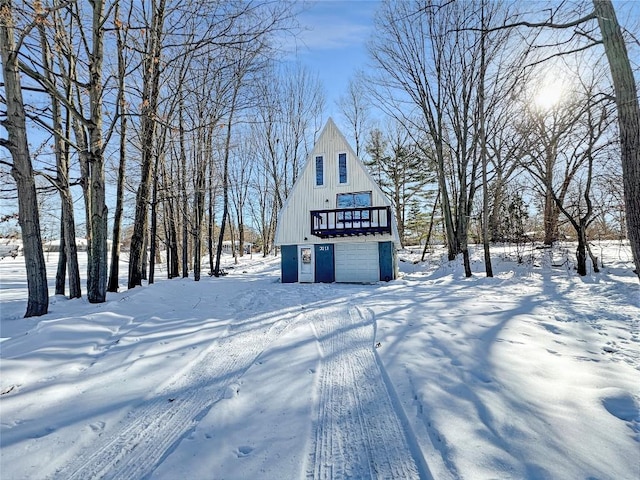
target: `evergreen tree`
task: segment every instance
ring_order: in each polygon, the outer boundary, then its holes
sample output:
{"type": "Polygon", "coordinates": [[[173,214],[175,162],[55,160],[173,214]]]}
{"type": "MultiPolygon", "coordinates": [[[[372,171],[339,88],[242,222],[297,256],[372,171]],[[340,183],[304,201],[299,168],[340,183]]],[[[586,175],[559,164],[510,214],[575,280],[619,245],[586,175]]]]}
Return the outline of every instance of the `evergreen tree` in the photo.
{"type": "Polygon", "coordinates": [[[382,131],[375,129],[370,132],[366,146],[366,151],[370,157],[365,163],[373,177],[378,183],[383,191],[390,199],[396,218],[401,245],[404,246],[407,239],[405,233],[407,226],[406,213],[413,199],[419,204],[420,197],[425,198],[425,186],[435,180],[428,159],[421,153],[425,150],[417,147],[404,127],[396,124],[393,129],[391,138],[386,137],[382,131]]]}

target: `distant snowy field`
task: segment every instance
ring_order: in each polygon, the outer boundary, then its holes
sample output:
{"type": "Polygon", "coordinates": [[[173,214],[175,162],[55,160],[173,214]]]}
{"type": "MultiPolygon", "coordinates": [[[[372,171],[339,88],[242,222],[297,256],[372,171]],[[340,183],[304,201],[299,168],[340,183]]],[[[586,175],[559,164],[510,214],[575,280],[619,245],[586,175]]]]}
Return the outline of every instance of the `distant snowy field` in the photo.
{"type": "MultiPolygon", "coordinates": [[[[595,253],[605,261],[602,273],[580,278],[572,270],[573,248],[522,251],[524,263],[517,263],[515,250],[492,250],[495,278],[485,278],[480,250],[474,255],[473,278],[464,278],[461,264],[443,261],[440,250],[421,263],[419,250],[401,252],[401,279],[370,285],[279,283],[279,258],[245,257],[222,278],[164,280],[164,271],[156,272],[157,284],[109,295],[103,305],[51,295],[49,315],[25,320],[26,282],[23,257],[0,259],[0,479],[292,479],[296,478],[571,479],[640,479],[640,285],[632,272],[629,247],[615,242],[595,245],[595,253]]],[[[50,278],[55,273],[57,253],[46,254],[50,278]]],[[[122,265],[121,285],[126,285],[126,264],[122,265]]]]}

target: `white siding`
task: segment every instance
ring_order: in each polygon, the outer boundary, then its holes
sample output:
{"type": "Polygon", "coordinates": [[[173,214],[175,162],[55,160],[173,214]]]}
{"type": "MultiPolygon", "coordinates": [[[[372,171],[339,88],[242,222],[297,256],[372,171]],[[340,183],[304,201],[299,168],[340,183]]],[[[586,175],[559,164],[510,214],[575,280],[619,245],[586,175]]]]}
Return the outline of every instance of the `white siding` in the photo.
{"type": "MultiPolygon", "coordinates": [[[[276,236],[276,244],[281,245],[308,243],[312,242],[337,243],[354,241],[348,238],[320,239],[310,234],[310,210],[336,209],[336,194],[341,193],[367,191],[372,191],[372,206],[386,206],[390,203],[370,176],[332,120],[329,119],[310,155],[305,166],[280,214],[276,236]],[[324,186],[315,186],[315,158],[318,154],[324,157],[324,186]],[[347,152],[347,184],[339,184],[338,169],[338,154],[347,152]]],[[[396,229],[393,228],[394,235],[378,235],[373,238],[367,237],[365,241],[373,242],[384,241],[398,241],[396,229]]]]}

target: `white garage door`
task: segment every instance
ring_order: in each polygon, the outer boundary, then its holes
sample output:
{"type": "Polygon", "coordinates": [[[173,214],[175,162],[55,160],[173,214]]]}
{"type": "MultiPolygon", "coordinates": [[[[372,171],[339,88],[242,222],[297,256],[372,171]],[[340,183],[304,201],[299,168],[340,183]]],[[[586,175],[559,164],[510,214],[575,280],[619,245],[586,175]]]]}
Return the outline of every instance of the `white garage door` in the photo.
{"type": "Polygon", "coordinates": [[[379,257],[378,244],[375,242],[367,243],[343,244],[339,243],[335,244],[335,282],[375,282],[379,281],[379,257]]]}

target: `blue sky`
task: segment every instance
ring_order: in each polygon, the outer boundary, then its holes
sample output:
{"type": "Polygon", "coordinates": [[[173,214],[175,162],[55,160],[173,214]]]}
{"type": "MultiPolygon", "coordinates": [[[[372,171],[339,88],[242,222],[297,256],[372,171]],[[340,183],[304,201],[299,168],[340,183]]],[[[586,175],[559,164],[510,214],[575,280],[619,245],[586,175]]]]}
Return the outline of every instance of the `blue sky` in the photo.
{"type": "Polygon", "coordinates": [[[374,0],[319,0],[310,3],[310,7],[298,17],[303,30],[300,34],[298,56],[301,63],[317,73],[325,88],[327,97],[326,108],[327,114],[335,118],[339,116],[336,100],[346,92],[348,83],[357,71],[365,69],[368,61],[366,45],[373,31],[373,18],[380,1],[374,0]]]}
{"type": "MultiPolygon", "coordinates": [[[[376,11],[380,5],[380,0],[310,0],[307,7],[298,17],[302,30],[298,39],[298,59],[306,66],[318,74],[327,94],[326,113],[338,122],[340,115],[336,102],[340,96],[345,94],[349,81],[358,70],[366,70],[369,62],[366,45],[374,31],[373,21],[376,11]]],[[[640,0],[614,0],[617,16],[621,24],[631,31],[636,31],[640,23],[640,0]]],[[[637,46],[631,45],[629,51],[633,66],[637,68],[637,46]]]]}

